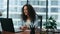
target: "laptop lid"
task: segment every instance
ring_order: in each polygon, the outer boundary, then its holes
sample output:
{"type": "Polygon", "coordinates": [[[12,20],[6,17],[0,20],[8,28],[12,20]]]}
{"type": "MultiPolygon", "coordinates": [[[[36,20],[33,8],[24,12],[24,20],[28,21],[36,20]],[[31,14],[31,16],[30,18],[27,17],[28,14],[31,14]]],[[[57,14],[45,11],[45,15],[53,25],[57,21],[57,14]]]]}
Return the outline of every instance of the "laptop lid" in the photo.
{"type": "Polygon", "coordinates": [[[2,28],[3,31],[14,32],[15,32],[14,29],[13,22],[11,18],[6,19],[8,18],[0,18],[0,20],[2,28]]]}

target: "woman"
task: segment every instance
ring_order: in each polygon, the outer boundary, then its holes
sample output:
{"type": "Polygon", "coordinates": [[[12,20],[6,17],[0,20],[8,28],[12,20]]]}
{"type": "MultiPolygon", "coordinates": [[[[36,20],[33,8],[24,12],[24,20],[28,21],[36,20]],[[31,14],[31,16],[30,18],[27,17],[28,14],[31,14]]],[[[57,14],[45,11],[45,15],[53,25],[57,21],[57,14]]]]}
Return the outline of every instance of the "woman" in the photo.
{"type": "Polygon", "coordinates": [[[21,29],[23,30],[25,30],[31,27],[29,26],[33,24],[33,26],[37,27],[38,25],[38,18],[36,14],[34,9],[33,8],[30,4],[25,4],[22,9],[22,16],[21,14],[22,18],[21,16],[22,20],[22,24],[21,29]]]}

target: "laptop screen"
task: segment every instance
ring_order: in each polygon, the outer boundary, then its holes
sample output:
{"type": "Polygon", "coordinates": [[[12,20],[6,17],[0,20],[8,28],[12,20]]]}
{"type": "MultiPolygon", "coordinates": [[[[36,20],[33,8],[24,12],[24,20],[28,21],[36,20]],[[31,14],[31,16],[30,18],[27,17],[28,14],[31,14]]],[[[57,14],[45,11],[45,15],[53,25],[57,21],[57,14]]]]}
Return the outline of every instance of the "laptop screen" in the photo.
{"type": "Polygon", "coordinates": [[[12,19],[10,18],[6,19],[8,18],[0,18],[0,20],[2,28],[3,31],[14,32],[14,28],[12,19]]]}

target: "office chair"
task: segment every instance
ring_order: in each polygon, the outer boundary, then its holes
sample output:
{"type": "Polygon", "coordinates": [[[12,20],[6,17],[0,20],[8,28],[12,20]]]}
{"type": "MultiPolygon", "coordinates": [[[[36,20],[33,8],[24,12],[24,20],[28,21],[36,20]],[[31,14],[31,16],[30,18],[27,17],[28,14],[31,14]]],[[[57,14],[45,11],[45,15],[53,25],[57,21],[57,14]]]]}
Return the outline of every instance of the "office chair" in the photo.
{"type": "Polygon", "coordinates": [[[39,22],[40,30],[40,34],[42,34],[42,16],[40,15],[38,15],[38,17],[40,21],[39,22]]]}

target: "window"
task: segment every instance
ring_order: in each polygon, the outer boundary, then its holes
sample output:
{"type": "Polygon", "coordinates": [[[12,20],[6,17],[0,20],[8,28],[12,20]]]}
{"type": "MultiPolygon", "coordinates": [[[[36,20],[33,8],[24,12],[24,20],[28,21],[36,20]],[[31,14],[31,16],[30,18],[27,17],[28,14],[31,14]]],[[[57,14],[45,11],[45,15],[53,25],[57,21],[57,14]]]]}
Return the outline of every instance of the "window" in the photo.
{"type": "Polygon", "coordinates": [[[0,11],[2,15],[3,16],[0,16],[2,18],[6,18],[7,16],[7,0],[6,1],[2,0],[0,0],[0,11]]]}
{"type": "Polygon", "coordinates": [[[40,12],[46,12],[46,8],[40,8],[40,12]]]}
{"type": "Polygon", "coordinates": [[[29,1],[29,4],[34,5],[38,5],[38,2],[40,1],[29,1]]]}
{"type": "Polygon", "coordinates": [[[46,1],[41,1],[40,0],[39,5],[44,6],[46,6],[46,1]]]}
{"type": "Polygon", "coordinates": [[[9,0],[9,5],[17,5],[18,1],[19,0],[9,0]]]}
{"type": "Polygon", "coordinates": [[[8,11],[13,12],[17,12],[18,8],[17,10],[17,7],[9,7],[10,10],[8,11]]]}
{"type": "Polygon", "coordinates": [[[20,19],[20,14],[12,14],[8,15],[11,17],[8,18],[19,19],[20,19]]]}
{"type": "Polygon", "coordinates": [[[58,5],[58,1],[51,1],[51,5],[58,5]]]}
{"type": "Polygon", "coordinates": [[[21,1],[21,5],[25,5],[27,2],[28,1],[21,1]]]}
{"type": "Polygon", "coordinates": [[[51,11],[52,12],[58,12],[58,8],[53,7],[55,8],[53,8],[52,6],[51,11]]]}
{"type": "Polygon", "coordinates": [[[36,12],[46,12],[46,8],[34,7],[36,8],[34,8],[36,12]]]}

